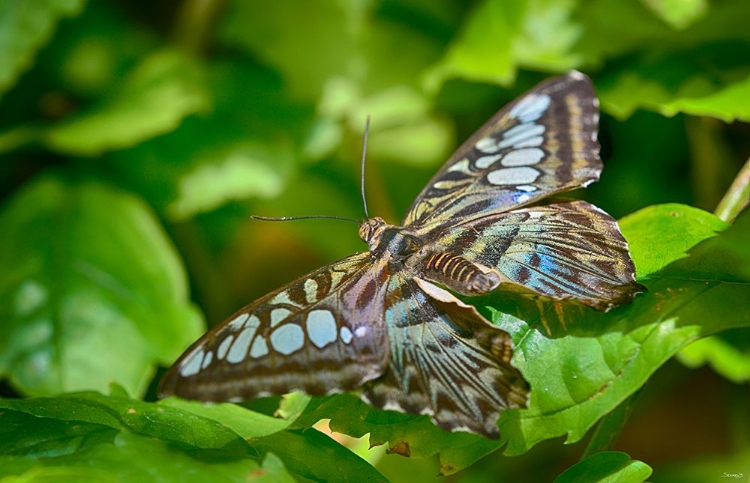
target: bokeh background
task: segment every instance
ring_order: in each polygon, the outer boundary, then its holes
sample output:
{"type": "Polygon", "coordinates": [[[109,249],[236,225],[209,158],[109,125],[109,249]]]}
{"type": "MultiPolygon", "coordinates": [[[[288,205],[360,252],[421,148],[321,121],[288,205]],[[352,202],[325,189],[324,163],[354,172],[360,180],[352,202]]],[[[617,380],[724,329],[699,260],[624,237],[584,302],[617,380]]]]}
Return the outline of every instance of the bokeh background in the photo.
{"type": "MultiPolygon", "coordinates": [[[[369,213],[397,223],[423,185],[461,142],[506,103],[549,76],[578,68],[592,77],[602,105],[600,138],[605,166],[601,181],[579,194],[619,218],[656,203],[683,203],[713,212],[750,152],[750,5],[744,0],[563,0],[399,0],[160,1],[4,0],[0,2],[0,295],[0,371],[4,376],[2,396],[15,397],[92,389],[106,392],[113,379],[135,396],[154,400],[154,380],[193,339],[246,303],[323,264],[365,248],[351,222],[320,220],[275,223],[252,220],[248,216],[332,215],[362,219],[359,163],[366,115],[371,115],[365,179],[369,213]],[[19,315],[44,305],[52,324],[27,325],[19,315]],[[35,283],[23,282],[30,273],[40,274],[35,283]],[[170,328],[157,334],[154,325],[170,328]]],[[[747,482],[750,466],[730,466],[739,448],[749,448],[747,334],[736,331],[735,379],[707,367],[688,368],[686,360],[668,362],[647,386],[616,448],[650,464],[665,480],[740,472],[747,482]]],[[[450,479],[457,481],[550,481],[578,459],[582,447],[552,439],[519,458],[487,458],[450,479]]],[[[394,481],[429,481],[437,472],[436,461],[380,457],[377,468],[394,481]]]]}

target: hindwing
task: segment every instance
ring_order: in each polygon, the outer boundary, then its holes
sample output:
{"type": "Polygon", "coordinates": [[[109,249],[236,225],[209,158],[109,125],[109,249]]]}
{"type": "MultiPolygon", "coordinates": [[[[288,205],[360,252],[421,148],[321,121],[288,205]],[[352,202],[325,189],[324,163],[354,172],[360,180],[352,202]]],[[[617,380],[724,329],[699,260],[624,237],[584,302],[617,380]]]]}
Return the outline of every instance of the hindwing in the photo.
{"type": "Polygon", "coordinates": [[[578,71],[543,83],[501,110],[483,126],[456,151],[442,168],[426,185],[404,217],[403,225],[441,225],[452,220],[475,216],[487,211],[502,211],[532,203],[552,194],[587,185],[598,179],[602,168],[597,137],[599,113],[598,102],[589,79],[578,71]]]}
{"type": "MultiPolygon", "coordinates": [[[[503,213],[496,213],[462,221],[446,228],[432,244],[438,250],[450,253],[460,253],[464,260],[497,270],[501,288],[512,288],[508,284],[524,287],[538,294],[558,300],[573,298],[600,310],[628,302],[643,289],[634,279],[635,268],[628,254],[628,246],[614,219],[598,208],[584,201],[558,201],[523,208],[503,213]]],[[[450,288],[465,294],[458,283],[450,288]]]]}
{"type": "Polygon", "coordinates": [[[379,376],[388,368],[388,336],[384,318],[385,270],[384,263],[371,263],[370,253],[362,253],[344,259],[313,272],[250,304],[211,331],[186,351],[163,378],[159,390],[160,397],[174,395],[207,401],[232,401],[299,391],[320,395],[354,389],[379,376]]]}
{"type": "Polygon", "coordinates": [[[508,333],[492,325],[472,307],[463,303],[450,293],[424,280],[394,276],[389,281],[385,317],[390,335],[390,359],[388,371],[380,378],[365,385],[363,398],[375,406],[417,414],[429,414],[440,427],[449,430],[467,430],[494,438],[498,437],[497,420],[501,411],[507,408],[526,407],[528,386],[522,376],[510,363],[513,352],[513,345],[508,333]]]}

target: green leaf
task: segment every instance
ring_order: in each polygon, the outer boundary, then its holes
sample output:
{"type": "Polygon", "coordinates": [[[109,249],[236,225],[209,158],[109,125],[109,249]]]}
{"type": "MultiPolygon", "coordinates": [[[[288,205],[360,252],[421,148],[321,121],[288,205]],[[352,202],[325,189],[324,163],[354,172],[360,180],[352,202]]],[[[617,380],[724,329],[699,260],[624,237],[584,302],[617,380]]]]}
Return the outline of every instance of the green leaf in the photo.
{"type": "Polygon", "coordinates": [[[254,439],[282,431],[290,425],[290,421],[269,416],[255,412],[234,404],[207,404],[200,402],[183,400],[178,398],[169,398],[162,401],[163,405],[186,411],[208,419],[212,419],[231,429],[245,439],[254,439]]]}
{"type": "Polygon", "coordinates": [[[708,212],[682,204],[664,204],[650,207],[623,218],[621,224],[627,239],[631,240],[630,249],[633,259],[637,261],[637,278],[642,279],[650,276],[665,266],[679,259],[686,257],[689,249],[698,243],[714,236],[719,232],[725,230],[729,225],[708,212]],[[631,234],[628,230],[632,227],[637,227],[638,231],[631,234]]]}
{"type": "Polygon", "coordinates": [[[256,446],[263,451],[268,451],[280,457],[286,467],[295,474],[314,481],[367,482],[386,482],[386,478],[364,460],[320,431],[311,428],[300,433],[288,431],[278,433],[253,441],[256,446]]]}
{"type": "MultiPolygon", "coordinates": [[[[540,441],[567,434],[567,442],[579,441],[592,425],[640,388],[662,364],[686,346],[698,339],[726,329],[750,326],[750,313],[737,308],[745,307],[750,296],[750,247],[743,240],[750,236],[750,215],[746,214],[722,234],[707,239],[690,249],[688,257],[672,261],[666,246],[670,240],[655,240],[648,235],[656,228],[674,223],[670,212],[657,208],[645,210],[622,222],[622,228],[633,247],[636,265],[652,266],[659,260],[669,263],[643,281],[650,291],[637,297],[633,303],[604,314],[582,307],[566,307],[561,313],[545,303],[542,314],[535,302],[503,299],[503,294],[493,297],[496,323],[510,331],[516,343],[514,363],[528,380],[532,388],[529,409],[505,411],[500,420],[501,435],[508,440],[507,454],[513,455],[523,453],[540,441]],[[647,243],[652,252],[638,246],[647,243]]],[[[705,225],[705,216],[681,209],[690,224],[705,225]]]]}
{"type": "Polygon", "coordinates": [[[214,210],[232,201],[242,201],[256,197],[269,198],[277,196],[294,172],[294,163],[299,161],[294,149],[304,124],[312,117],[313,112],[292,104],[284,97],[279,80],[264,70],[234,60],[206,63],[206,76],[211,87],[210,96],[215,102],[215,110],[206,115],[189,117],[173,132],[142,142],[133,148],[111,152],[106,155],[107,166],[115,170],[118,181],[143,195],[157,210],[175,221],[183,221],[196,215],[214,210]],[[265,95],[255,97],[247,93],[258,91],[265,95]]]}
{"type": "Polygon", "coordinates": [[[444,57],[425,76],[425,87],[434,93],[448,78],[458,77],[475,82],[485,82],[509,85],[514,79],[519,65],[544,70],[563,71],[577,66],[583,61],[579,55],[571,52],[582,32],[580,25],[570,18],[577,1],[567,0],[563,2],[546,0],[527,0],[520,2],[507,2],[500,0],[486,0],[479,4],[465,21],[460,34],[452,43],[444,57]]]}
{"type": "Polygon", "coordinates": [[[0,476],[16,475],[21,479],[63,478],[102,481],[218,481],[235,482],[254,481],[294,481],[276,455],[266,454],[263,465],[259,465],[255,450],[237,434],[214,421],[197,416],[192,413],[155,404],[91,393],[78,393],[56,398],[36,398],[25,400],[0,400],[0,435],[0,476]]]}
{"type": "MultiPolygon", "coordinates": [[[[221,449],[229,454],[240,453],[256,454],[239,435],[225,426],[184,409],[169,407],[118,396],[107,396],[92,392],[83,392],[66,394],[56,397],[41,397],[22,400],[16,399],[0,399],[0,408],[21,412],[37,418],[70,423],[81,423],[109,428],[119,431],[127,431],[201,449],[221,449]]],[[[9,448],[16,444],[14,439],[8,439],[9,448]]]]}
{"type": "Polygon", "coordinates": [[[12,86],[23,72],[29,69],[34,61],[38,50],[49,41],[57,24],[62,18],[77,15],[83,8],[86,0],[42,0],[31,2],[20,0],[6,0],[0,3],[0,63],[3,67],[0,71],[0,98],[12,86]]]}
{"type": "Polygon", "coordinates": [[[676,29],[683,29],[694,23],[706,14],[708,9],[708,4],[706,0],[640,0],[665,22],[676,29]]]}
{"type": "Polygon", "coordinates": [[[452,474],[468,466],[499,447],[500,443],[475,434],[460,432],[450,433],[437,428],[427,416],[420,416],[392,411],[385,411],[373,408],[354,395],[344,394],[331,397],[314,399],[303,415],[293,423],[292,428],[307,428],[321,419],[330,419],[330,430],[359,438],[369,433],[370,446],[382,445],[387,443],[389,452],[415,458],[424,458],[440,453],[440,472],[444,475],[452,474]]]}
{"type": "Polygon", "coordinates": [[[109,150],[125,148],[176,129],[186,116],[207,111],[211,105],[211,99],[205,85],[200,68],[193,60],[178,52],[166,50],[154,54],[143,61],[108,98],[48,129],[42,136],[42,141],[51,149],[70,154],[85,156],[97,156],[109,150]]]}
{"type": "Polygon", "coordinates": [[[603,109],[620,118],[627,118],[637,109],[650,109],[670,117],[680,112],[698,116],[710,116],[729,122],[736,120],[750,121],[750,69],[748,65],[750,40],[733,41],[718,41],[682,49],[673,47],[651,48],[618,63],[619,67],[610,70],[604,75],[597,78],[597,88],[603,109]]]}
{"type": "Polygon", "coordinates": [[[555,483],[643,483],[653,472],[649,466],[639,461],[633,460],[625,453],[619,452],[601,452],[593,455],[576,464],[555,479],[555,483]]]}
{"type": "Polygon", "coordinates": [[[718,336],[708,337],[694,342],[683,349],[677,356],[678,360],[687,367],[696,368],[708,364],[719,374],[731,381],[740,384],[747,382],[750,378],[750,351],[747,342],[750,331],[743,329],[736,329],[718,336]]]}
{"type": "Polygon", "coordinates": [[[29,184],[0,213],[0,230],[9,236],[0,237],[0,374],[10,377],[12,384],[23,393],[42,395],[81,389],[107,390],[111,380],[120,383],[132,394],[142,394],[149,383],[156,363],[170,361],[201,333],[202,318],[189,301],[184,270],[170,242],[147,206],[136,198],[96,184],[67,184],[50,178],[29,184]]]}

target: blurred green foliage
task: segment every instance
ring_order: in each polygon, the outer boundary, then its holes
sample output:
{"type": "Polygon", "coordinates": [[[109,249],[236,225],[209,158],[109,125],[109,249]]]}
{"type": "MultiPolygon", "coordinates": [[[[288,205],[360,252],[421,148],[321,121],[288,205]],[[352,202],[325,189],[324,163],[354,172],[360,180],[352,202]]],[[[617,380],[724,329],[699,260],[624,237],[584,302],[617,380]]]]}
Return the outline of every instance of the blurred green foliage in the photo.
{"type": "Polygon", "coordinates": [[[653,467],[660,481],[710,481],[723,475],[750,474],[747,402],[750,365],[750,216],[741,212],[748,200],[748,169],[729,187],[750,152],[750,5],[744,0],[512,0],[394,0],[168,1],[0,0],[0,377],[6,380],[0,401],[0,477],[7,480],[270,481],[429,481],[439,471],[455,481],[646,481],[653,467]],[[450,152],[498,109],[543,78],[577,68],[591,75],[601,101],[602,180],[581,194],[620,220],[647,294],[605,315],[570,306],[563,313],[498,294],[474,302],[496,323],[509,331],[518,345],[515,363],[534,387],[529,409],[504,412],[500,420],[501,441],[438,430],[427,418],[373,409],[350,395],[313,399],[293,394],[282,399],[275,419],[278,400],[255,401],[251,410],[233,405],[204,406],[175,400],[152,403],[158,368],[168,366],[202,331],[250,301],[324,263],[364,249],[352,224],[324,220],[279,224],[249,220],[249,214],[276,216],[323,214],[361,218],[359,158],[366,115],[372,115],[366,177],[369,211],[395,223],[450,152]],[[336,441],[310,426],[326,418],[330,428],[413,457],[407,461],[352,440],[336,441]],[[594,433],[588,448],[560,445],[560,435],[573,444],[594,433]]]}

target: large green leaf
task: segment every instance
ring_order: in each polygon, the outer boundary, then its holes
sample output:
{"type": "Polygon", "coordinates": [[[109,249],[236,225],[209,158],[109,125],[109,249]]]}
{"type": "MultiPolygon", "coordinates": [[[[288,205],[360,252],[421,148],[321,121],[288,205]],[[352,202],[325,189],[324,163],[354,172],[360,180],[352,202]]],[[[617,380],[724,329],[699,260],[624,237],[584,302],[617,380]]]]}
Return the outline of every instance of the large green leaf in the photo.
{"type": "Polygon", "coordinates": [[[150,381],[156,363],[170,361],[201,332],[201,317],[189,301],[184,270],[172,246],[150,210],[137,198],[100,185],[88,183],[69,184],[49,178],[30,184],[13,199],[0,215],[0,231],[7,235],[0,238],[0,374],[9,377],[16,388],[25,393],[41,395],[81,389],[105,390],[115,380],[133,394],[142,394],[150,381]]]}
{"type": "Polygon", "coordinates": [[[62,18],[78,14],[85,4],[85,0],[42,0],[31,2],[20,0],[3,0],[0,4],[0,63],[3,67],[0,71],[0,98],[9,89],[20,75],[32,65],[38,50],[50,39],[57,24],[62,18]]]}

